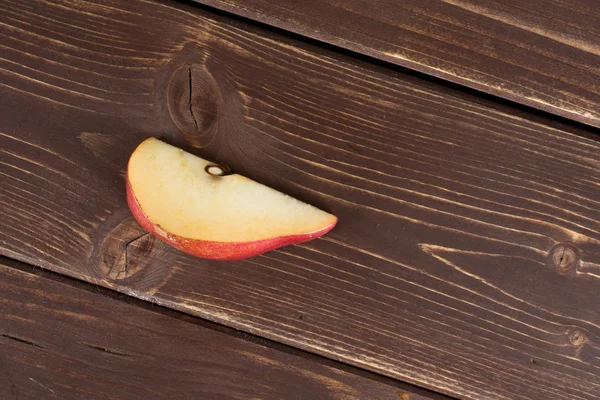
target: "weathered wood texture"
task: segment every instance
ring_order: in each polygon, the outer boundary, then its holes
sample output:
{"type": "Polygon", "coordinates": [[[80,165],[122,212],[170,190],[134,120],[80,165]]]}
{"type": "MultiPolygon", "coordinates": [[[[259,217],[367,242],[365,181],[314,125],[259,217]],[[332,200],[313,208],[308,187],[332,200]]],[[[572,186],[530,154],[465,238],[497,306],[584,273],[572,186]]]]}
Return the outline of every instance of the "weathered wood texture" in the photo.
{"type": "Polygon", "coordinates": [[[285,0],[194,0],[208,5],[399,65],[416,70],[595,126],[600,126],[600,8],[597,0],[401,0],[285,0]]]}
{"type": "Polygon", "coordinates": [[[88,2],[0,1],[2,45],[0,131],[2,188],[1,251],[9,256],[316,353],[465,399],[591,399],[600,397],[600,137],[595,132],[567,126],[290,39],[205,13],[191,5],[137,0],[88,2]],[[234,170],[337,214],[341,223],[323,239],[238,262],[214,262],[191,258],[144,234],[126,207],[124,172],[129,155],[140,141],[153,135],[213,160],[228,163],[234,170]]]}
{"type": "Polygon", "coordinates": [[[105,293],[90,285],[41,274],[28,266],[0,259],[0,398],[4,400],[45,399],[246,399],[323,399],[432,400],[445,398],[382,377],[358,371],[363,376],[350,373],[355,369],[325,360],[322,364],[318,357],[291,350],[287,352],[236,337],[236,332],[222,332],[210,328],[212,324],[185,316],[166,315],[105,293]]]}

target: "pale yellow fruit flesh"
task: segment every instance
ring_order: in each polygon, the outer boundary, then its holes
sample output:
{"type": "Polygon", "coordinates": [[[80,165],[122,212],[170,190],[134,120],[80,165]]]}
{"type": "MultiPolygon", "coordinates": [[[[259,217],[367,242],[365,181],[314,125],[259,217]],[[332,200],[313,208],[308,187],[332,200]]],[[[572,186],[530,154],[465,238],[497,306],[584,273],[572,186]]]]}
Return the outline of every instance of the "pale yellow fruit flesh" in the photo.
{"type": "Polygon", "coordinates": [[[319,209],[237,174],[218,177],[212,176],[205,171],[206,166],[213,163],[193,155],[159,140],[152,138],[143,142],[131,156],[128,167],[128,178],[133,192],[143,211],[153,223],[172,234],[191,239],[224,242],[244,242],[311,233],[331,225],[336,221],[336,217],[319,209]]]}

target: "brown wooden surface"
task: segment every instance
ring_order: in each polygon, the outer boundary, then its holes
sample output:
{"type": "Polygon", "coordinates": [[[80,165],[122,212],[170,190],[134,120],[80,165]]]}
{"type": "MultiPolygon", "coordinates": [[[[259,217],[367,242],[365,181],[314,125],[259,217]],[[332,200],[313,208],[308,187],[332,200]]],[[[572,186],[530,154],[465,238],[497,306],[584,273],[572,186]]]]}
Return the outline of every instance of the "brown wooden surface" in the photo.
{"type": "Polygon", "coordinates": [[[553,113],[600,127],[600,8],[597,0],[350,0],[195,0],[195,1],[383,60],[419,71],[553,113]]]}
{"type": "Polygon", "coordinates": [[[146,307],[95,287],[34,270],[29,266],[0,259],[0,398],[4,400],[45,399],[207,399],[324,399],[339,400],[386,399],[441,400],[446,397],[437,395],[342,365],[291,349],[276,349],[254,342],[257,338],[242,338],[237,334],[201,320],[146,307]]]}
{"type": "Polygon", "coordinates": [[[592,399],[600,396],[600,323],[598,290],[600,282],[600,137],[594,132],[559,124],[428,82],[209,14],[189,5],[148,1],[56,2],[17,2],[0,0],[2,47],[0,66],[0,134],[2,187],[0,241],[3,254],[252,333],[458,397],[473,399],[592,399]],[[211,262],[188,257],[149,237],[134,223],[125,202],[123,173],[130,153],[141,140],[153,135],[210,159],[226,162],[236,171],[337,214],[341,223],[325,238],[239,262],[211,262]]]}

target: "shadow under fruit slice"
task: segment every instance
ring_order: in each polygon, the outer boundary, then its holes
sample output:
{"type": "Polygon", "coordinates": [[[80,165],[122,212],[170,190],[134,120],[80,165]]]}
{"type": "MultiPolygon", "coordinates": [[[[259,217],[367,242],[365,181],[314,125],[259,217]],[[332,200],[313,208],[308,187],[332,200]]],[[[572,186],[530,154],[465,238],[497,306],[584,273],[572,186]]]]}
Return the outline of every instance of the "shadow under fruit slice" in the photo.
{"type": "Polygon", "coordinates": [[[226,169],[154,138],[149,138],[140,144],[130,157],[127,172],[127,201],[134,216],[142,227],[171,245],[185,252],[202,258],[232,260],[254,256],[285,245],[309,241],[330,231],[337,224],[337,217],[305,203],[237,174],[228,174],[226,169]]]}

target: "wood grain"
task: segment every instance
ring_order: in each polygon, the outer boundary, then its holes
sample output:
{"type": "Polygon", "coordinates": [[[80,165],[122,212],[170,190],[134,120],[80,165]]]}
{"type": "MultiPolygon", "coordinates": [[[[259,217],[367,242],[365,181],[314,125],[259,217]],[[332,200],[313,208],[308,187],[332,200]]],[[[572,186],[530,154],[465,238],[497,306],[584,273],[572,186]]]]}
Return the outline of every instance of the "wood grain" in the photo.
{"type": "Polygon", "coordinates": [[[195,1],[350,50],[415,70],[562,116],[600,127],[600,9],[596,0],[546,0],[542,1],[498,0],[295,0],[195,0],[195,1]]]}
{"type": "Polygon", "coordinates": [[[0,398],[6,400],[21,399],[147,399],[321,399],[342,400],[361,399],[396,400],[403,397],[416,400],[441,400],[445,397],[431,393],[291,349],[271,348],[270,343],[222,329],[204,321],[154,308],[149,308],[89,285],[42,273],[24,264],[19,264],[3,259],[0,263],[0,398]]]}
{"type": "Polygon", "coordinates": [[[592,399],[600,397],[600,137],[596,131],[572,127],[426,81],[204,12],[191,5],[147,1],[39,2],[0,1],[2,42],[0,132],[2,186],[0,216],[0,246],[5,255],[363,368],[465,399],[592,399]],[[187,257],[144,233],[127,210],[123,175],[128,158],[139,141],[154,135],[333,213],[340,218],[339,226],[323,239],[238,262],[212,262],[187,257]]]}

